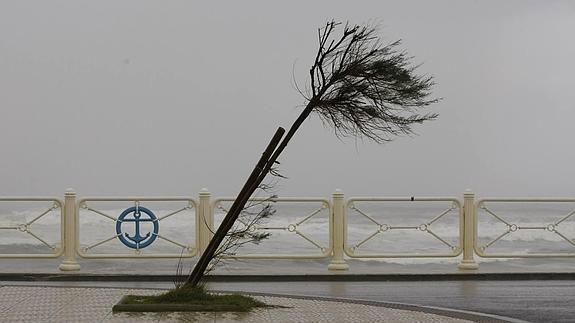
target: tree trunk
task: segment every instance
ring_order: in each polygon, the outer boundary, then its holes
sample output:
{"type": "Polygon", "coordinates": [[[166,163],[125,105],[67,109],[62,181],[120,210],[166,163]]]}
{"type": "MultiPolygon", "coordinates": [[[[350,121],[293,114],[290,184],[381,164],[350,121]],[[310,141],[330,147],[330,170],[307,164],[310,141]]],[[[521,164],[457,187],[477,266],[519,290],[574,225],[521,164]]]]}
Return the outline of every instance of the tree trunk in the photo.
{"type": "Polygon", "coordinates": [[[217,249],[236,220],[247,202],[253,193],[265,178],[291,139],[299,128],[307,118],[313,109],[313,101],[310,101],[306,107],[290,128],[285,138],[280,143],[278,143],[286,130],[280,127],[277,131],[261,158],[228,212],[226,216],[211,240],[206,249],[198,261],[188,279],[186,285],[197,286],[201,279],[209,263],[212,259],[217,249]]]}
{"type": "MultiPolygon", "coordinates": [[[[279,143],[286,129],[279,127],[243,187],[221,224],[195,266],[185,285],[197,286],[219,246],[243,209],[247,201],[253,192],[252,188],[261,176],[262,171],[266,168],[269,159],[279,143]]],[[[255,187],[259,186],[260,181],[255,187]]]]}

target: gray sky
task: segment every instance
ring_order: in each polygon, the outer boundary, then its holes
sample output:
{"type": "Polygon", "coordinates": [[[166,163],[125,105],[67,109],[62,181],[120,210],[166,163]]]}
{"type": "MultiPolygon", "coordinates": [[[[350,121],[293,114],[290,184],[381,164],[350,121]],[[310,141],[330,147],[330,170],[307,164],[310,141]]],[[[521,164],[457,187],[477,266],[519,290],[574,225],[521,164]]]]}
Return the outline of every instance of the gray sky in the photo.
{"type": "Polygon", "coordinates": [[[384,40],[404,39],[403,47],[422,65],[420,71],[436,76],[435,94],[445,99],[433,108],[441,117],[417,128],[418,136],[399,138],[386,146],[338,139],[315,117],[307,121],[281,158],[283,173],[290,178],[281,182],[278,194],[326,196],[339,187],[348,195],[459,195],[468,187],[483,196],[518,195],[575,196],[575,150],[572,143],[574,133],[575,3],[570,1],[288,1],[235,1],[201,4],[188,1],[1,1],[0,9],[0,195],[61,195],[67,187],[74,187],[80,195],[194,195],[204,186],[218,196],[236,194],[277,126],[288,127],[297,116],[303,101],[292,85],[292,69],[299,84],[305,84],[307,71],[316,51],[316,29],[332,18],[354,22],[381,21],[384,40]]]}

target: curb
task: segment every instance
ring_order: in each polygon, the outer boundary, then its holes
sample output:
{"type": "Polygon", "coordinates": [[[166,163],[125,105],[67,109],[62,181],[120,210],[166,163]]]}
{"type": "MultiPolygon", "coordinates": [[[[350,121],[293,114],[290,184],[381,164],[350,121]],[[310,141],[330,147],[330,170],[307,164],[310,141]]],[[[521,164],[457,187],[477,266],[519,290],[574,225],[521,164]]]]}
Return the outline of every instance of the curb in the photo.
{"type": "MultiPolygon", "coordinates": [[[[531,273],[457,273],[435,274],[330,274],[308,275],[214,275],[205,277],[206,282],[282,282],[305,281],[480,281],[484,280],[501,281],[544,280],[575,280],[575,273],[567,272],[555,273],[539,272],[531,273]]],[[[57,273],[53,274],[33,273],[0,273],[0,281],[95,281],[156,282],[172,282],[181,278],[181,276],[171,275],[149,275],[79,274],[57,273]]]]}

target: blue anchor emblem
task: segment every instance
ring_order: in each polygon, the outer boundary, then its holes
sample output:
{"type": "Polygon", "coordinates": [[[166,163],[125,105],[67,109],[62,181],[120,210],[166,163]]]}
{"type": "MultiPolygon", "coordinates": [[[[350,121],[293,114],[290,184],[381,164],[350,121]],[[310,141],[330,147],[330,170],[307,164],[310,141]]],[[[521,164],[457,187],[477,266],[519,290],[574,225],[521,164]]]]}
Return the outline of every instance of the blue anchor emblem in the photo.
{"type": "Polygon", "coordinates": [[[118,218],[116,222],[116,232],[119,239],[123,244],[130,248],[139,250],[152,244],[158,236],[159,230],[159,221],[153,212],[145,207],[136,206],[124,210],[118,218]],[[135,233],[132,237],[128,233],[122,232],[122,222],[134,222],[135,226],[135,233]],[[141,234],[140,227],[140,222],[152,222],[154,231],[146,233],[143,237],[141,234]],[[128,218],[126,217],[132,213],[134,217],[128,218]],[[142,218],[142,214],[147,215],[147,218],[142,218]]]}

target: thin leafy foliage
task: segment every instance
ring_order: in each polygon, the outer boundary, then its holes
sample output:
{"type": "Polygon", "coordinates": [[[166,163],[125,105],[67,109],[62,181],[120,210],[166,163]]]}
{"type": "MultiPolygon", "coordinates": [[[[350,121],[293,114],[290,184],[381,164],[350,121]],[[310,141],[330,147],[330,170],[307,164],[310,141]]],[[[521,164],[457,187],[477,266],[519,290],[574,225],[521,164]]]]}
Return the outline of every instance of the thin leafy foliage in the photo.
{"type": "Polygon", "coordinates": [[[414,73],[417,67],[410,64],[411,57],[404,51],[399,48],[401,40],[385,45],[378,35],[377,26],[344,25],[335,21],[331,21],[318,30],[318,49],[315,60],[310,70],[310,85],[306,92],[300,91],[308,102],[308,108],[319,115],[322,121],[333,128],[337,136],[365,137],[379,143],[390,141],[397,135],[413,133],[412,125],[437,118],[437,113],[418,113],[420,109],[435,103],[440,99],[431,98],[431,89],[434,84],[433,77],[414,73]],[[342,31],[336,36],[338,30],[342,31]]]}

